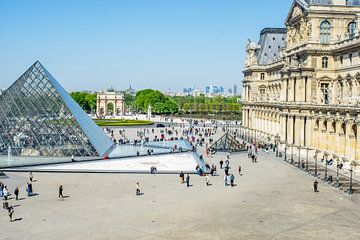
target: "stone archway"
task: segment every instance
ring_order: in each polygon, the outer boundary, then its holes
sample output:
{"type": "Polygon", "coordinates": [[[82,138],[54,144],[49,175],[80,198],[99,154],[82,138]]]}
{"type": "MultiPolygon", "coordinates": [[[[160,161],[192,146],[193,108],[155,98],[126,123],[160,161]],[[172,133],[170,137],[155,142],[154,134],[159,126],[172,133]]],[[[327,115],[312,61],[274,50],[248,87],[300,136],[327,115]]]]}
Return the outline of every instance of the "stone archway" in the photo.
{"type": "Polygon", "coordinates": [[[113,116],[114,114],[114,103],[112,102],[108,102],[106,106],[106,115],[109,116],[113,116]]]}
{"type": "Polygon", "coordinates": [[[123,116],[125,112],[125,103],[123,94],[121,92],[113,91],[109,91],[105,92],[101,92],[97,94],[97,113],[98,117],[115,116],[123,116]]]}

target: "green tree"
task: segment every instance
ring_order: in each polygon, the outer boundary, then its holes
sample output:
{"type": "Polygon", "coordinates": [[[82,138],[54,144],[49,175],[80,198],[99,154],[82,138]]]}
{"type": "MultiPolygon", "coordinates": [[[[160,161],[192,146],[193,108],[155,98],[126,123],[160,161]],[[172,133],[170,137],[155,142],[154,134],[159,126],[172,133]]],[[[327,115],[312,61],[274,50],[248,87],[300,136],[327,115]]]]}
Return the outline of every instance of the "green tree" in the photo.
{"type": "Polygon", "coordinates": [[[136,109],[137,109],[142,112],[146,112],[150,104],[151,107],[152,105],[152,111],[155,113],[169,114],[176,113],[178,110],[178,106],[175,101],[164,95],[164,94],[157,90],[147,89],[137,92],[137,93],[135,97],[135,103],[136,109]]]}
{"type": "Polygon", "coordinates": [[[70,94],[73,99],[81,106],[83,110],[89,113],[97,111],[96,110],[96,102],[97,96],[98,95],[89,93],[83,92],[73,92],[70,94]]]}

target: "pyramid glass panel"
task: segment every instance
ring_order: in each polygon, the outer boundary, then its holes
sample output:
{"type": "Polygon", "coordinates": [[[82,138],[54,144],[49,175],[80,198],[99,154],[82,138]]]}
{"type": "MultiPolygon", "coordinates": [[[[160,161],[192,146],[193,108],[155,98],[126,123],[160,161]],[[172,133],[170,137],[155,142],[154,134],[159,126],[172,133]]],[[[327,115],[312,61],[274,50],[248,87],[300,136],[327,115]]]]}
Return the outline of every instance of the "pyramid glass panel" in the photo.
{"type": "Polygon", "coordinates": [[[105,155],[112,145],[111,141],[80,107],[66,92],[44,67],[37,61],[12,85],[0,96],[0,154],[5,155],[10,151],[13,156],[40,156],[63,157],[71,156],[92,157],[105,155]]]}

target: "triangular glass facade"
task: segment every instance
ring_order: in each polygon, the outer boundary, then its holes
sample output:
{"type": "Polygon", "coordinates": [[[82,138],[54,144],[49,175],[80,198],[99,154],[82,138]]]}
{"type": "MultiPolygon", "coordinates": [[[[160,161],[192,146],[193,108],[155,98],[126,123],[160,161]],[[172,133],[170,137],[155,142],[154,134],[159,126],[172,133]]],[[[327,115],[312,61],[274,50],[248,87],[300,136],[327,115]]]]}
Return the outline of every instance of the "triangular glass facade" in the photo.
{"type": "Polygon", "coordinates": [[[105,155],[112,145],[111,141],[70,96],[66,92],[44,67],[37,61],[12,85],[0,96],[0,154],[7,154],[10,146],[12,155],[21,156],[45,156],[58,157],[71,156],[92,157],[105,155]]]}
{"type": "Polygon", "coordinates": [[[244,147],[240,144],[238,140],[229,133],[225,133],[222,137],[212,144],[208,149],[214,150],[220,152],[237,152],[244,151],[244,147]]]}

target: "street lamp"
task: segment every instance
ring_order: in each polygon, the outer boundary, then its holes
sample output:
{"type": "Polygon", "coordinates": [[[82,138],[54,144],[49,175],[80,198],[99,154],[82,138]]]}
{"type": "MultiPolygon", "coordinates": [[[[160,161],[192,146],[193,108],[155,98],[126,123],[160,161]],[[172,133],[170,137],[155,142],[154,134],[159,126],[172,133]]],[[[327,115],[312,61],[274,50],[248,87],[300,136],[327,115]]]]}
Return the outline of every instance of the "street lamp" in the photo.
{"type": "Polygon", "coordinates": [[[354,161],[351,161],[350,166],[350,181],[349,192],[347,192],[351,195],[353,193],[352,180],[353,174],[353,170],[355,163],[354,161]]]}
{"type": "Polygon", "coordinates": [[[309,153],[310,149],[308,148],[306,148],[306,170],[308,173],[308,167],[309,153]]]}
{"type": "Polygon", "coordinates": [[[298,168],[302,167],[301,166],[301,162],[300,164],[301,159],[300,152],[301,154],[301,150],[299,145],[298,148],[298,168]]]}
{"type": "Polygon", "coordinates": [[[284,151],[285,151],[284,157],[284,161],[287,162],[287,145],[285,141],[285,147],[284,151]]]}
{"type": "Polygon", "coordinates": [[[317,150],[315,153],[314,159],[315,157],[315,174],[314,172],[316,178],[317,176],[317,160],[319,151],[317,150]]]}
{"type": "Polygon", "coordinates": [[[329,154],[325,152],[324,155],[325,168],[325,172],[324,181],[327,182],[328,169],[327,165],[328,167],[328,156],[329,154]]]}
{"type": "Polygon", "coordinates": [[[339,158],[337,155],[334,155],[334,158],[336,158],[337,166],[337,172],[336,183],[335,187],[338,188],[339,188],[340,185],[339,180],[339,172],[340,166],[339,161],[340,163],[339,158]]]}

